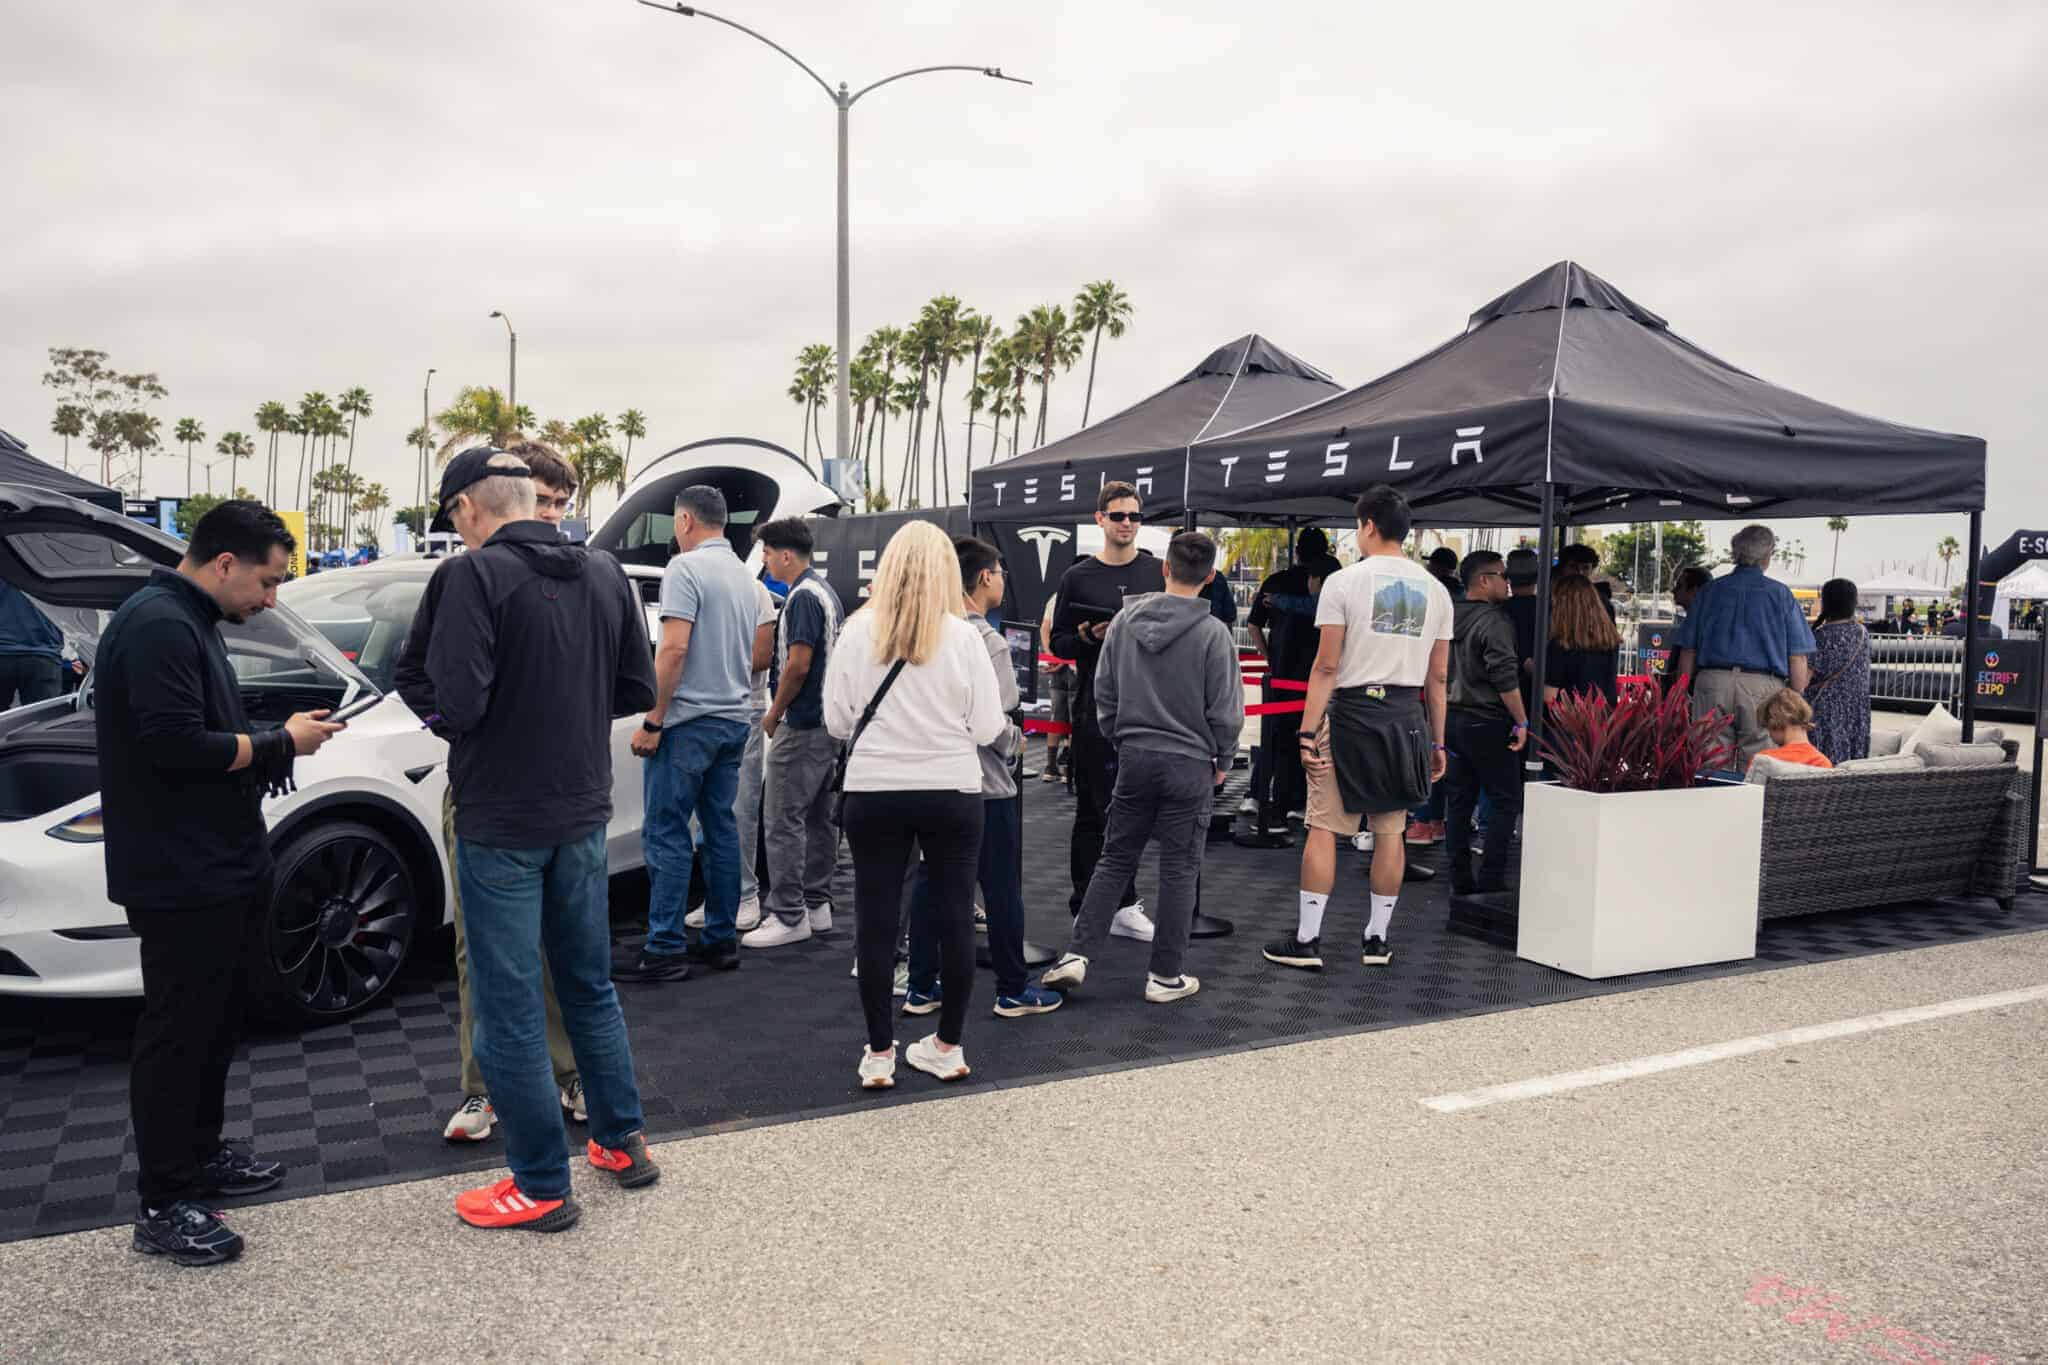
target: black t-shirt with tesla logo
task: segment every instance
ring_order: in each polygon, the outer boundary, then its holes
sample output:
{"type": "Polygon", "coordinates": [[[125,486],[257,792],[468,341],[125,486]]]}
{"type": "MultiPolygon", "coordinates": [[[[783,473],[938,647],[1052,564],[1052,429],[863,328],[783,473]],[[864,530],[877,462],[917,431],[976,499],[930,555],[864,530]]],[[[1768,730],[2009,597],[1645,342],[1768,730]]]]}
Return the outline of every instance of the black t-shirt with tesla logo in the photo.
{"type": "Polygon", "coordinates": [[[1094,678],[1101,648],[1099,639],[1082,640],[1077,630],[1082,623],[1106,624],[1109,613],[1120,609],[1125,598],[1164,590],[1163,562],[1142,549],[1128,565],[1112,566],[1092,556],[1080,559],[1069,568],[1060,582],[1052,632],[1052,653],[1077,662],[1077,679],[1073,713],[1077,726],[1085,715],[1091,729],[1094,725],[1094,678]]]}

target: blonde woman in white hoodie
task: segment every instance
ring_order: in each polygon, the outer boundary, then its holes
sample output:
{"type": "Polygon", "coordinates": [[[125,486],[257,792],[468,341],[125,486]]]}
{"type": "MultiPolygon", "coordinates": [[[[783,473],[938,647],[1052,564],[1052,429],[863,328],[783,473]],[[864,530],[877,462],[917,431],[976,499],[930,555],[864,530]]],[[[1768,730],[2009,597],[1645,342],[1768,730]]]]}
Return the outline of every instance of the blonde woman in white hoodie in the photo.
{"type": "Polygon", "coordinates": [[[937,526],[920,520],[898,530],[883,551],[867,606],[848,619],[828,664],[823,704],[829,733],[848,742],[843,825],[854,862],[858,980],[868,1039],[858,1070],[864,1088],[893,1087],[897,1047],[892,1035],[892,978],[902,890],[912,852],[920,850],[928,869],[932,911],[940,939],[943,1005],[937,1030],[905,1050],[910,1065],[944,1081],[969,1074],[961,1036],[974,975],[973,895],[982,822],[979,746],[993,742],[1007,724],[983,642],[962,614],[958,562],[952,543],[937,526]]]}

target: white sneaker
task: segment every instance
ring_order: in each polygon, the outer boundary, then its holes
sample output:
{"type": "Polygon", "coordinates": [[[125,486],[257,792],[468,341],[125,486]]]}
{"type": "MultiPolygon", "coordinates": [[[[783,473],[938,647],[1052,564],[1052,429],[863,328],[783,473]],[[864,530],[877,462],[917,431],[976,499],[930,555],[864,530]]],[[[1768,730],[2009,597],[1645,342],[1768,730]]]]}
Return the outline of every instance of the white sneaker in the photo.
{"type": "Polygon", "coordinates": [[[905,1058],[911,1066],[944,1081],[954,1081],[970,1074],[963,1047],[941,1052],[935,1033],[914,1043],[905,1051],[905,1058]]]}
{"type": "Polygon", "coordinates": [[[741,946],[752,949],[762,949],[778,947],[805,941],[812,937],[812,928],[806,920],[791,924],[776,916],[768,916],[753,930],[740,937],[741,946]]]}
{"type": "Polygon", "coordinates": [[[833,926],[833,906],[828,902],[820,905],[810,907],[807,912],[808,924],[811,932],[820,934],[830,932],[833,926]]]}
{"type": "Polygon", "coordinates": [[[1184,973],[1179,977],[1169,981],[1148,973],[1144,996],[1146,1001],[1152,1003],[1167,1003],[1187,997],[1197,992],[1200,987],[1200,980],[1193,975],[1184,973]]]}
{"type": "Polygon", "coordinates": [[[1145,912],[1143,902],[1139,901],[1118,910],[1113,918],[1109,932],[1113,936],[1123,937],[1143,942],[1151,942],[1155,935],[1155,927],[1145,912]]]}
{"type": "MultiPolygon", "coordinates": [[[[762,917],[762,909],[758,896],[744,898],[738,906],[735,925],[737,931],[743,933],[751,931],[760,925],[762,917]]],[[[702,927],[700,914],[699,923],[691,927],[702,927]]]]}
{"type": "Polygon", "coordinates": [[[854,962],[850,972],[850,976],[855,979],[859,978],[859,972],[858,962],[857,958],[854,962]]]}
{"type": "Polygon", "coordinates": [[[1069,952],[1062,955],[1056,964],[1046,970],[1041,977],[1041,984],[1050,989],[1070,989],[1084,984],[1089,960],[1083,956],[1069,952]]]}
{"type": "Polygon", "coordinates": [[[451,1141],[481,1141],[490,1137],[495,1123],[495,1114],[486,1095],[469,1096],[444,1128],[444,1139],[451,1141]]]}
{"type": "Polygon", "coordinates": [[[573,1122],[585,1125],[588,1121],[588,1109],[583,1085],[579,1077],[570,1087],[559,1090],[561,1106],[573,1122]]]}
{"type": "Polygon", "coordinates": [[[974,929],[976,933],[986,935],[989,931],[988,914],[984,906],[978,904],[974,907],[973,914],[974,929]]]}
{"type": "Polygon", "coordinates": [[[858,1071],[862,1087],[868,1089],[879,1089],[892,1088],[895,1083],[896,1059],[896,1044],[892,1041],[891,1047],[881,1053],[876,1053],[864,1047],[858,1071]]]}
{"type": "Polygon", "coordinates": [[[694,929],[702,929],[705,925],[706,916],[704,906],[700,906],[687,912],[684,921],[686,927],[694,929]]]}
{"type": "Polygon", "coordinates": [[[1240,801],[1237,814],[1249,816],[1258,814],[1258,804],[1253,798],[1247,797],[1240,801]]]}
{"type": "Polygon", "coordinates": [[[895,964],[892,976],[892,996],[899,998],[906,998],[909,993],[909,970],[907,962],[899,961],[895,964]]]}
{"type": "Polygon", "coordinates": [[[1374,839],[1372,832],[1368,830],[1362,830],[1351,838],[1351,843],[1355,850],[1362,853],[1369,853],[1373,851],[1374,839]]]}

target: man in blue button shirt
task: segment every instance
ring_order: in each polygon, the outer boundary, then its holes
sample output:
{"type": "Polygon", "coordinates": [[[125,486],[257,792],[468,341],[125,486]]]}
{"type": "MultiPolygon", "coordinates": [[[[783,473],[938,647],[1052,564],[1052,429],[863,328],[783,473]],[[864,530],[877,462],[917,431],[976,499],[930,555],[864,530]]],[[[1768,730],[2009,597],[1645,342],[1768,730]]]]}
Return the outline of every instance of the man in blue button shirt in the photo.
{"type": "Polygon", "coordinates": [[[1733,735],[1739,749],[1738,767],[1746,769],[1751,759],[1771,743],[1756,714],[1761,703],[1784,686],[1803,693],[1809,679],[1809,656],[1815,648],[1814,636],[1790,588],[1764,574],[1775,548],[1775,537],[1768,527],[1752,524],[1736,534],[1731,543],[1734,571],[1700,588],[1678,633],[1679,673],[1693,678],[1693,707],[1696,717],[1716,709],[1733,717],[1733,735]]]}

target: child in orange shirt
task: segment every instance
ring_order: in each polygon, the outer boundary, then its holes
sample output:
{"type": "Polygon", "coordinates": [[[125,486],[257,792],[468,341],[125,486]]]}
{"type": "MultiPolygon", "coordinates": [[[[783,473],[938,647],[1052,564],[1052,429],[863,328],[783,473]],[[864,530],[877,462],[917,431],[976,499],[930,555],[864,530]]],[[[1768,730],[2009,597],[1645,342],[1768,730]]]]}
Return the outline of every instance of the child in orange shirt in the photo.
{"type": "Polygon", "coordinates": [[[1785,687],[1774,694],[1758,707],[1758,722],[1771,736],[1774,747],[1761,751],[1759,757],[1768,757],[1787,763],[1825,769],[1833,768],[1833,762],[1810,743],[1808,729],[1813,717],[1811,706],[1797,691],[1785,687]]]}

